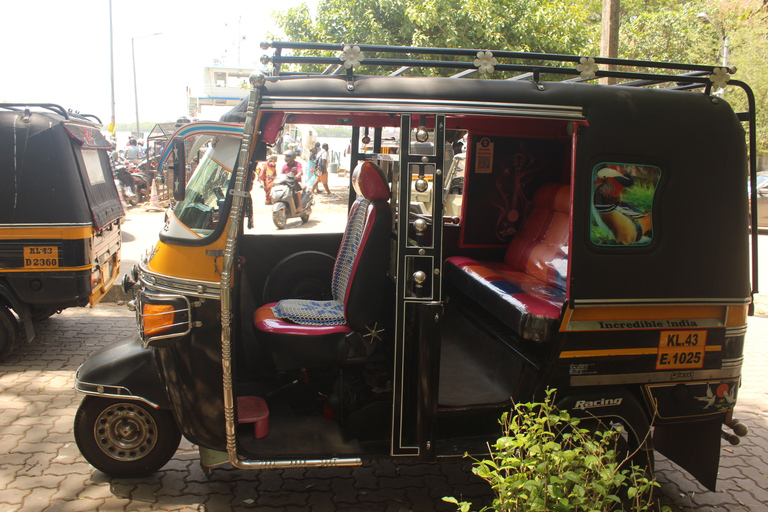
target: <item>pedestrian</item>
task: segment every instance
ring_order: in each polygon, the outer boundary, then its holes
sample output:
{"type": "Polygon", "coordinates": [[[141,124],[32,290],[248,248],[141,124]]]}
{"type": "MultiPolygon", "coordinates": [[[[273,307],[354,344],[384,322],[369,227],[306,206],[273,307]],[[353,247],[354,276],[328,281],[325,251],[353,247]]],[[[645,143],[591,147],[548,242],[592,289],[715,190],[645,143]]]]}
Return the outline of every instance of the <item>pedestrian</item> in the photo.
{"type": "Polygon", "coordinates": [[[141,155],[141,151],[137,144],[136,138],[131,138],[129,142],[129,146],[125,151],[124,158],[127,160],[136,161],[140,159],[141,155]]]}
{"type": "Polygon", "coordinates": [[[313,181],[315,166],[318,154],[321,150],[320,143],[316,141],[314,145],[310,150],[308,160],[308,165],[307,182],[313,181]]]}
{"type": "Polygon", "coordinates": [[[315,164],[315,174],[317,178],[312,188],[312,193],[316,192],[320,183],[322,183],[328,195],[331,194],[328,184],[328,151],[329,147],[326,142],[322,147],[321,151],[318,153],[315,164]]]}
{"type": "Polygon", "coordinates": [[[266,197],[265,204],[271,204],[271,192],[274,180],[277,173],[276,164],[278,156],[275,154],[269,156],[266,162],[264,162],[259,165],[259,181],[261,182],[265,192],[266,197]]]}

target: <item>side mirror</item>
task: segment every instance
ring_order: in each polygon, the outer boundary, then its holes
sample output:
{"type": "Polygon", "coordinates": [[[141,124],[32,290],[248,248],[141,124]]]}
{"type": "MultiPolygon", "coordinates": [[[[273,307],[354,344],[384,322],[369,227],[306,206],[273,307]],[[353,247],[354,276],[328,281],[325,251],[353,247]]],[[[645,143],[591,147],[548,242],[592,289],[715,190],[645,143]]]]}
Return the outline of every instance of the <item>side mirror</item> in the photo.
{"type": "Polygon", "coordinates": [[[186,176],[186,160],[185,147],[183,139],[179,137],[175,137],[172,141],[173,167],[172,165],[173,175],[173,196],[176,201],[180,201],[185,198],[186,176]]]}

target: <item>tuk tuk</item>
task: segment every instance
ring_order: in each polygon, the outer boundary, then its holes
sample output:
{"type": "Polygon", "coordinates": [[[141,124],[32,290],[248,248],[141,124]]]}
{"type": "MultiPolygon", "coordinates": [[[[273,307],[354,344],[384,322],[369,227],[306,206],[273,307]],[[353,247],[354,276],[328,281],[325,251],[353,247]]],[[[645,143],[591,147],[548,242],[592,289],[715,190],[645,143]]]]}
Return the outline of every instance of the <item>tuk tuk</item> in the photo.
{"type": "Polygon", "coordinates": [[[42,320],[66,308],[97,304],[119,276],[122,220],[125,214],[114,181],[109,152],[111,145],[100,132],[101,122],[94,116],[77,114],[54,104],[20,104],[0,103],[0,361],[5,360],[24,338],[31,341],[34,336],[33,321],[42,320]]]}
{"type": "MultiPolygon", "coordinates": [[[[754,104],[749,86],[729,77],[734,70],[691,65],[514,52],[274,42],[269,74],[252,74],[250,95],[221,121],[244,123],[243,134],[221,131],[215,136],[153,247],[125,283],[135,291],[136,335],[94,353],[77,371],[76,388],[86,394],[75,418],[75,436],[81,452],[95,468],[114,476],[137,476],[158,470],[174,455],[181,434],[198,446],[204,468],[228,463],[241,470],[354,465],[374,457],[436,459],[483,453],[500,432],[498,419],[514,402],[542,399],[548,388],[557,388],[557,406],[585,419],[621,427],[623,448],[635,461],[652,469],[655,449],[678,463],[709,489],[715,489],[722,437],[734,440],[747,432],[732,416],[740,383],[744,341],[757,267],[750,276],[747,176],[755,183],[754,104]],[[344,232],[245,233],[244,213],[256,163],[264,160],[287,123],[348,126],[352,134],[349,215],[344,232]],[[748,96],[751,109],[738,113],[712,90],[726,85],[748,96]],[[397,133],[396,151],[382,151],[382,131],[397,133]],[[295,65],[315,65],[326,72],[297,72],[295,65]],[[618,85],[591,84],[601,77],[616,77],[618,85]],[[471,78],[488,72],[502,75],[500,80],[471,78]],[[283,54],[310,49],[315,56],[283,54]],[[364,75],[390,68],[392,75],[364,75]]],[[[183,139],[173,137],[176,165],[183,169],[183,139]]]]}

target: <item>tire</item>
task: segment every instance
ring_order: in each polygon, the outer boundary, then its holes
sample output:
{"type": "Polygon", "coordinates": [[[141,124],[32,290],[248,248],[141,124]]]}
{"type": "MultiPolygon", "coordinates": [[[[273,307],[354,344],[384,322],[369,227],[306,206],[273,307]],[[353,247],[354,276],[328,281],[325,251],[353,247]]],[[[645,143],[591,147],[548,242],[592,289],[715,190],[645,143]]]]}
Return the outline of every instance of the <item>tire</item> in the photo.
{"type": "Polygon", "coordinates": [[[4,306],[0,306],[0,363],[9,357],[18,346],[21,340],[21,333],[18,322],[15,317],[8,308],[4,306]]]}
{"type": "Polygon", "coordinates": [[[90,396],[85,396],[75,416],[74,429],[75,439],[79,449],[88,462],[98,470],[115,477],[138,477],[148,475],[158,470],[166,464],[176,452],[180,441],[181,435],[170,411],[154,409],[147,405],[137,401],[90,396]]]}
{"type": "Polygon", "coordinates": [[[273,210],[272,215],[273,222],[278,229],[284,229],[286,226],[287,220],[285,208],[284,207],[277,210],[273,210]]]}
{"type": "Polygon", "coordinates": [[[37,322],[42,321],[49,318],[58,312],[56,308],[39,308],[31,306],[30,307],[31,318],[33,322],[37,322]]]}
{"type": "Polygon", "coordinates": [[[302,215],[301,216],[300,218],[303,224],[308,222],[310,217],[310,213],[306,213],[302,215]]]}

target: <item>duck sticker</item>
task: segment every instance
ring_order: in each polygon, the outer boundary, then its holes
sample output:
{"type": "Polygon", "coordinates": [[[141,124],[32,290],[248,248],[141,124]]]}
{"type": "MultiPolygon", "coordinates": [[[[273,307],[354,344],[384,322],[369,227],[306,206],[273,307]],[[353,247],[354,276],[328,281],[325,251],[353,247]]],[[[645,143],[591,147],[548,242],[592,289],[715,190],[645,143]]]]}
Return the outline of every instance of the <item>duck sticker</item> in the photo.
{"type": "Polygon", "coordinates": [[[653,238],[652,206],[654,196],[661,173],[659,167],[611,163],[603,163],[595,166],[593,173],[593,186],[591,216],[591,239],[594,244],[604,246],[618,245],[631,246],[642,246],[650,244],[653,238]]]}

